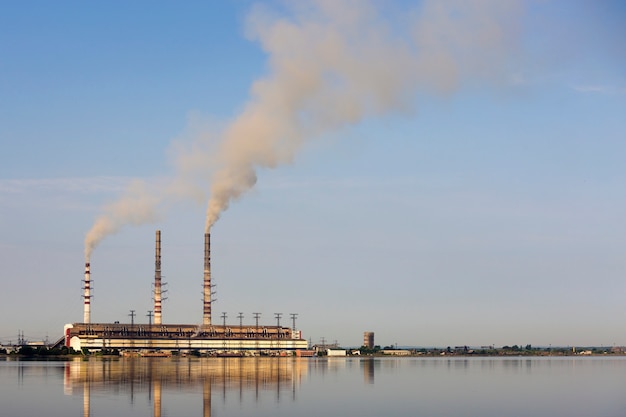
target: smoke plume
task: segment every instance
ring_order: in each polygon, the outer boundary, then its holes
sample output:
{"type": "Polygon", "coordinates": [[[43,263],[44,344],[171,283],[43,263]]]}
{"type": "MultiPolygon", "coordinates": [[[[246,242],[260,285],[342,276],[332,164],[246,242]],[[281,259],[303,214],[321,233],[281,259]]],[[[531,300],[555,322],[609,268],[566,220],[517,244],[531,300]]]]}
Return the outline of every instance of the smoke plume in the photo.
{"type": "Polygon", "coordinates": [[[154,221],[158,218],[156,209],[159,202],[159,198],[157,194],[148,190],[146,184],[140,180],[136,180],[131,182],[127,189],[125,194],[117,201],[105,207],[101,216],[97,218],[92,227],[86,235],[85,240],[85,261],[89,262],[93,250],[102,239],[106,236],[117,232],[122,227],[127,224],[141,224],[154,221]]]}
{"type": "Polygon", "coordinates": [[[513,46],[515,19],[519,12],[515,3],[510,1],[427,1],[409,18],[404,18],[404,28],[398,20],[384,20],[373,5],[359,0],[349,1],[322,0],[300,6],[290,18],[274,16],[259,7],[249,16],[249,33],[263,48],[269,58],[269,74],[252,85],[250,99],[242,112],[224,132],[218,159],[220,166],[212,178],[205,228],[207,232],[229,204],[255,185],[257,168],[272,168],[292,161],[295,154],[305,142],[324,133],[357,123],[367,117],[412,110],[417,92],[427,90],[449,93],[467,79],[477,80],[502,79],[506,72],[507,57],[513,46]]]}
{"type": "MultiPolygon", "coordinates": [[[[252,84],[249,99],[240,113],[216,135],[199,134],[191,152],[181,154],[173,183],[185,183],[197,192],[204,182],[210,185],[205,228],[207,233],[228,206],[255,185],[259,168],[273,168],[292,161],[298,150],[308,141],[325,133],[355,124],[368,117],[413,112],[417,93],[450,93],[467,82],[506,82],[511,73],[510,57],[514,54],[517,22],[521,11],[517,2],[497,0],[429,0],[421,2],[418,10],[399,10],[396,3],[355,0],[320,0],[308,2],[295,2],[282,15],[257,6],[248,16],[247,31],[250,38],[259,43],[268,56],[267,74],[252,84]],[[204,141],[208,137],[215,141],[217,135],[217,148],[210,153],[204,141]],[[384,13],[376,7],[377,3],[385,7],[384,13]]],[[[114,232],[124,224],[149,221],[154,212],[149,205],[171,198],[174,187],[164,187],[164,195],[145,199],[130,197],[111,206],[89,233],[85,243],[87,255],[104,235],[114,232]]]]}

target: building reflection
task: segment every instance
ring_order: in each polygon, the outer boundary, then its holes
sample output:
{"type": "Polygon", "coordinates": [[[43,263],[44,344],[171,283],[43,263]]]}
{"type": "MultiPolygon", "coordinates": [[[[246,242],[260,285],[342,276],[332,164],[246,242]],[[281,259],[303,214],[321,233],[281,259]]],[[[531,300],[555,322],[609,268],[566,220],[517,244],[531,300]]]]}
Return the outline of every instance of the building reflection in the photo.
{"type": "Polygon", "coordinates": [[[98,407],[90,401],[93,394],[102,394],[128,397],[133,404],[136,396],[146,397],[152,402],[153,417],[161,417],[164,395],[169,392],[202,393],[202,416],[211,417],[212,395],[223,396],[223,400],[236,398],[241,404],[245,397],[253,396],[256,402],[263,393],[274,393],[276,401],[280,402],[285,396],[295,400],[296,392],[308,370],[308,360],[295,358],[135,358],[75,360],[65,364],[64,375],[64,390],[67,395],[83,395],[83,417],[91,417],[91,409],[98,407]]]}
{"type": "Polygon", "coordinates": [[[375,358],[364,358],[361,363],[363,368],[364,382],[367,384],[374,384],[375,380],[374,376],[375,376],[375,358]]]}

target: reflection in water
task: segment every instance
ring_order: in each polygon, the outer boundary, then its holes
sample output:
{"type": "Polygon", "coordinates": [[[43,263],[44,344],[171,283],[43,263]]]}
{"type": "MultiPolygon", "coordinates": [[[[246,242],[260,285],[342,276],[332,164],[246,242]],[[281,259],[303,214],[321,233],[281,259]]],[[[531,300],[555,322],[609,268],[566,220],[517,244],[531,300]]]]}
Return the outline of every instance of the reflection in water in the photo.
{"type": "Polygon", "coordinates": [[[209,380],[205,378],[203,385],[203,417],[210,417],[211,413],[211,384],[209,380]]]}
{"type": "Polygon", "coordinates": [[[153,401],[153,413],[154,417],[161,417],[161,380],[159,379],[155,379],[153,385],[153,394],[154,392],[153,401]]]}
{"type": "Polygon", "coordinates": [[[90,415],[90,383],[89,378],[86,378],[84,382],[83,383],[83,417],[89,417],[90,415]]]}
{"type": "Polygon", "coordinates": [[[161,417],[184,415],[196,416],[283,417],[298,415],[334,416],[339,415],[380,416],[479,417],[519,416],[530,417],[613,417],[626,415],[626,398],[623,387],[626,380],[626,357],[500,358],[300,358],[125,358],[105,359],[93,358],[88,360],[56,361],[21,361],[0,357],[0,415],[15,417],[47,416],[60,417],[80,415],[92,417],[136,415],[161,417]],[[63,383],[65,396],[58,390],[63,383]]]}
{"type": "Polygon", "coordinates": [[[260,392],[275,392],[276,401],[281,402],[281,393],[288,390],[294,400],[296,389],[307,372],[307,360],[287,358],[183,358],[179,359],[161,358],[122,358],[111,360],[77,360],[65,363],[64,376],[64,388],[67,395],[82,392],[83,398],[83,417],[91,417],[91,395],[95,393],[128,392],[132,404],[136,393],[140,395],[145,393],[153,405],[153,417],[161,417],[163,392],[168,390],[202,392],[203,402],[203,417],[210,417],[212,390],[218,386],[225,402],[229,392],[236,391],[240,404],[244,401],[244,392],[254,392],[258,402],[260,392]]]}
{"type": "Polygon", "coordinates": [[[366,358],[361,362],[363,367],[364,373],[364,382],[368,384],[374,384],[375,380],[374,378],[375,370],[374,365],[375,367],[375,362],[374,358],[366,358]]]}

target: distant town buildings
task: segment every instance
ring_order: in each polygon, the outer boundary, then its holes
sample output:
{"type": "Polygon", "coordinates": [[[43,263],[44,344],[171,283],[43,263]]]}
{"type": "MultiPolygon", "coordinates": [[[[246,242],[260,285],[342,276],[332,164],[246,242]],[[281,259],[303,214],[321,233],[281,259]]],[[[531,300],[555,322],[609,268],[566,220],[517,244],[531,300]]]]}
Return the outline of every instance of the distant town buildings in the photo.
{"type": "Polygon", "coordinates": [[[344,349],[330,349],[330,348],[326,350],[326,354],[328,357],[332,357],[347,356],[347,351],[344,349]]]}
{"type": "Polygon", "coordinates": [[[373,349],[375,345],[374,340],[374,332],[364,332],[363,346],[370,349],[373,349]]]}
{"type": "Polygon", "coordinates": [[[380,351],[383,355],[400,356],[409,356],[413,353],[409,350],[405,349],[384,349],[380,351]]]}

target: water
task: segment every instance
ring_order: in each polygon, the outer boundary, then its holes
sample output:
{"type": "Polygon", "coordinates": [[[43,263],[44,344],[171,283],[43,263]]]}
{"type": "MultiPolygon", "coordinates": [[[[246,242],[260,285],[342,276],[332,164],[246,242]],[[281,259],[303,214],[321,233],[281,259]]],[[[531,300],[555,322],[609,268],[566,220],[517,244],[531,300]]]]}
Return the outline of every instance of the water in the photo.
{"type": "Polygon", "coordinates": [[[513,417],[517,416],[568,417],[609,417],[626,416],[626,357],[591,357],[531,358],[510,358],[249,358],[161,358],[77,359],[66,361],[0,361],[0,417],[64,416],[150,416],[154,417],[179,416],[334,416],[513,417]]]}

